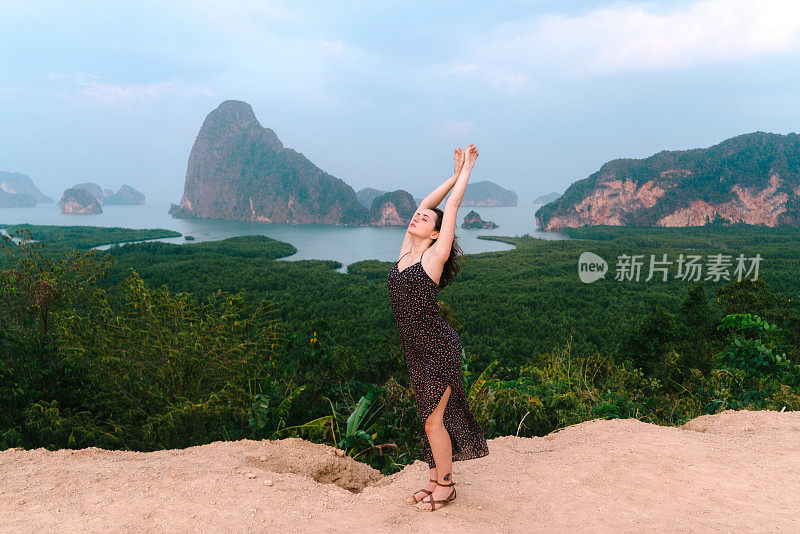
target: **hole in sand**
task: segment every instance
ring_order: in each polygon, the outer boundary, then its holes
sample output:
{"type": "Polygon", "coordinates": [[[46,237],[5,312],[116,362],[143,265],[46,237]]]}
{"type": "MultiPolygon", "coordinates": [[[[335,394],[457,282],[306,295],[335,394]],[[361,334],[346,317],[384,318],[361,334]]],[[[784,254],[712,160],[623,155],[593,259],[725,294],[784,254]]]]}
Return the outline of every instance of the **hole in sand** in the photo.
{"type": "Polygon", "coordinates": [[[258,456],[245,457],[245,464],[249,467],[264,471],[280,473],[291,473],[309,477],[319,483],[336,485],[354,493],[359,493],[366,487],[384,478],[380,472],[367,465],[346,456],[339,456],[344,452],[329,446],[307,442],[297,438],[287,438],[282,440],[262,441],[263,449],[258,456]]]}

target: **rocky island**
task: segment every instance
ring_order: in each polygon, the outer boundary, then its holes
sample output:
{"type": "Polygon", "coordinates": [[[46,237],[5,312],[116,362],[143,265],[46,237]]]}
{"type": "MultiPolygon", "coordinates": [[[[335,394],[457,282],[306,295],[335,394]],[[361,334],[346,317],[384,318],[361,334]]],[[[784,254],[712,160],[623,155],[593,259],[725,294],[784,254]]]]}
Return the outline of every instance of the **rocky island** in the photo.
{"type": "Polygon", "coordinates": [[[35,207],[36,201],[31,195],[25,194],[9,193],[1,189],[0,190],[0,208],[21,207],[35,207]]]}
{"type": "Polygon", "coordinates": [[[122,185],[116,193],[110,190],[101,188],[101,186],[93,182],[88,182],[74,185],[75,188],[86,190],[97,200],[100,205],[145,205],[145,196],[129,185],[122,185]]]}
{"type": "Polygon", "coordinates": [[[105,203],[109,205],[145,205],[145,196],[136,190],[131,186],[123,184],[117,192],[106,196],[105,199],[105,203]]]}
{"type": "MultiPolygon", "coordinates": [[[[505,206],[516,206],[518,201],[518,196],[513,191],[507,190],[489,181],[478,181],[480,182],[468,183],[461,206],[492,206],[496,207],[505,206]]],[[[386,193],[387,192],[369,187],[357,191],[358,200],[366,207],[371,208],[374,199],[386,193]]],[[[412,201],[418,205],[425,197],[411,197],[412,201]]]]}
{"type": "Polygon", "coordinates": [[[414,215],[417,205],[413,198],[408,192],[402,190],[398,190],[393,192],[383,194],[373,199],[370,211],[370,224],[377,226],[406,226],[414,215]]]}
{"type": "Polygon", "coordinates": [[[271,223],[355,225],[369,225],[370,213],[359,201],[354,190],[342,180],[319,169],[301,153],[284,147],[273,130],[261,126],[249,104],[241,101],[227,100],[207,116],[196,139],[189,158],[183,197],[178,205],[173,204],[169,212],[175,218],[204,218],[271,223]]]}
{"type": "Polygon", "coordinates": [[[59,203],[61,212],[65,214],[100,214],[103,212],[99,202],[91,193],[84,189],[80,188],[68,188],[64,193],[59,203]]]}
{"type": "Polygon", "coordinates": [[[0,208],[7,207],[33,207],[38,203],[52,203],[53,199],[43,194],[35,185],[31,178],[25,174],[4,172],[0,171],[0,208]]]}
{"type": "Polygon", "coordinates": [[[516,193],[510,190],[505,189],[498,185],[490,181],[476,181],[467,185],[461,204],[461,206],[478,206],[510,207],[517,206],[518,201],[518,197],[516,193]]]}
{"type": "Polygon", "coordinates": [[[490,221],[486,221],[482,220],[479,214],[474,211],[470,211],[465,217],[464,221],[461,225],[461,228],[468,229],[494,229],[500,227],[495,223],[490,221]]]}
{"type": "Polygon", "coordinates": [[[368,187],[357,191],[357,197],[360,203],[367,209],[371,209],[372,205],[374,199],[386,193],[386,191],[382,191],[374,188],[368,187]]]}
{"type": "Polygon", "coordinates": [[[86,191],[90,193],[97,201],[101,206],[105,204],[105,197],[108,192],[107,190],[105,191],[97,184],[93,182],[86,182],[73,185],[72,187],[77,189],[81,189],[86,191]]]}
{"type": "Polygon", "coordinates": [[[541,195],[534,199],[532,203],[535,204],[546,204],[554,201],[558,199],[562,194],[556,192],[552,192],[547,194],[541,195]]]}
{"type": "Polygon", "coordinates": [[[538,225],[545,230],[554,231],[585,225],[618,225],[671,227],[704,225],[716,221],[757,225],[800,227],[800,135],[793,133],[785,135],[756,132],[731,138],[709,148],[661,152],[645,159],[619,159],[608,162],[592,175],[571,185],[560,198],[539,208],[535,213],[538,225]]]}

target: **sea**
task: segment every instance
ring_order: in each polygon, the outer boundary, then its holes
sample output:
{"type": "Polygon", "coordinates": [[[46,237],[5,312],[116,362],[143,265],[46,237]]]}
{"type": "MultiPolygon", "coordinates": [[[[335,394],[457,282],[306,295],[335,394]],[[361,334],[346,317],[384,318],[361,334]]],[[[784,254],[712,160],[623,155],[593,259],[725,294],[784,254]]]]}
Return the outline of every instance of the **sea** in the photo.
{"type": "MultiPolygon", "coordinates": [[[[177,219],[168,214],[169,203],[155,203],[138,206],[103,206],[103,213],[94,215],[62,214],[57,203],[39,204],[32,208],[0,208],[0,229],[17,224],[116,227],[139,229],[148,228],[161,228],[180,232],[183,236],[157,240],[179,244],[218,240],[244,235],[263,235],[292,244],[297,250],[296,254],[280,259],[286,261],[312,259],[335,260],[342,263],[341,272],[345,272],[348,264],[367,259],[396,262],[407,227],[362,227],[313,224],[257,223],[204,219],[177,219]],[[184,236],[192,236],[195,240],[187,241],[184,236]]],[[[464,253],[469,254],[513,249],[514,245],[477,238],[485,235],[516,236],[528,235],[543,239],[569,239],[565,233],[541,231],[537,226],[534,213],[541,205],[521,201],[516,207],[485,207],[461,206],[458,212],[457,222],[459,226],[468,212],[475,210],[484,221],[492,221],[500,226],[495,229],[464,229],[457,226],[455,234],[464,253]]],[[[96,247],[103,250],[111,245],[96,247]]]]}

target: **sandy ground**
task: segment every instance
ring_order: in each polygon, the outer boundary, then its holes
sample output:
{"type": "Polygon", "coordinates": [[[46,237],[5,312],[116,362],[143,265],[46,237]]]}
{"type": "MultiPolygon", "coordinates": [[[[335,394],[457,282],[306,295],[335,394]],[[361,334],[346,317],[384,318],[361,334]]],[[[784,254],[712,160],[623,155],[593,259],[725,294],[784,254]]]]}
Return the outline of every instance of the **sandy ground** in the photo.
{"type": "Polygon", "coordinates": [[[454,463],[457,500],[436,512],[421,512],[402,502],[427,480],[427,466],[419,461],[388,478],[332,448],[299,440],[216,442],[202,446],[145,453],[110,451],[94,448],[58,451],[13,449],[0,452],[0,532],[16,532],[457,532],[800,532],[800,412],[727,412],[698,418],[681,427],[662,427],[633,420],[597,420],[575,425],[541,438],[504,437],[490,440],[488,457],[454,463]]]}

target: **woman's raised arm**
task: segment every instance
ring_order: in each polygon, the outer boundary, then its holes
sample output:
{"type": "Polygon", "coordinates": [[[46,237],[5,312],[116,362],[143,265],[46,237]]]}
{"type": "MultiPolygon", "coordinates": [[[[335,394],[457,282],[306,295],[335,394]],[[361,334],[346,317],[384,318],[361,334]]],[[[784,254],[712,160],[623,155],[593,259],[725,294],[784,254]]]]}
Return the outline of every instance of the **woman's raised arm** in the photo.
{"type": "Polygon", "coordinates": [[[454,174],[423,199],[419,206],[420,210],[426,208],[431,209],[437,207],[456,183],[458,177],[463,167],[465,155],[460,147],[454,150],[454,174]]]}
{"type": "Polygon", "coordinates": [[[459,208],[473,167],[478,156],[477,148],[472,144],[468,147],[465,157],[465,162],[458,176],[456,184],[453,187],[451,193],[446,202],[440,231],[437,240],[431,248],[434,249],[434,254],[442,265],[449,257],[454,235],[457,216],[457,212],[459,208]]]}
{"type": "Polygon", "coordinates": [[[459,174],[456,182],[452,189],[451,193],[447,200],[446,205],[454,205],[458,209],[463,198],[472,168],[473,168],[478,156],[477,148],[472,144],[470,144],[465,154],[465,162],[459,174]]]}

